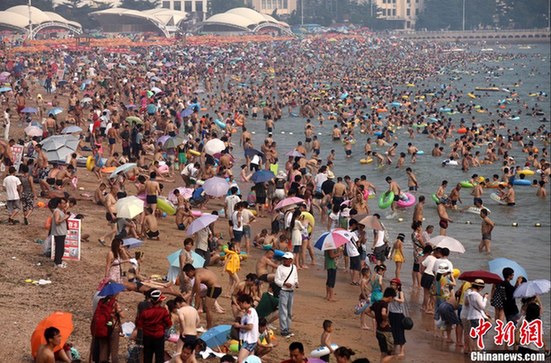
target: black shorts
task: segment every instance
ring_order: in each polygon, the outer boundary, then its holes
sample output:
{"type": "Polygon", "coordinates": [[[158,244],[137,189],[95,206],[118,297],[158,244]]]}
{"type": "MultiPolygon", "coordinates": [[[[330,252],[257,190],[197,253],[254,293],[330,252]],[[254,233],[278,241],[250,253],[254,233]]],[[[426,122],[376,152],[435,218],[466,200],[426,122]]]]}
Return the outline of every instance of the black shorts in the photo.
{"type": "Polygon", "coordinates": [[[394,202],[396,202],[400,200],[400,196],[398,195],[394,195],[394,200],[393,198],[394,202]]]}
{"type": "Polygon", "coordinates": [[[293,247],[293,253],[300,253],[302,250],[302,246],[300,245],[296,245],[294,246],[293,247]]]}
{"type": "Polygon", "coordinates": [[[473,204],[476,205],[477,203],[477,202],[481,205],[483,204],[483,200],[481,198],[475,197],[473,200],[473,204]]]}
{"type": "Polygon", "coordinates": [[[409,191],[417,191],[418,189],[418,187],[416,186],[410,186],[409,189],[409,191]]]}
{"type": "Polygon", "coordinates": [[[155,195],[147,195],[146,198],[146,203],[149,204],[157,204],[157,196],[155,195]]]}
{"type": "Polygon", "coordinates": [[[151,231],[147,231],[146,234],[147,237],[150,238],[155,238],[159,237],[159,231],[154,231],[156,232],[151,231]]]}
{"type": "Polygon", "coordinates": [[[218,298],[221,294],[222,292],[222,288],[220,287],[209,287],[207,290],[206,296],[214,299],[218,298]]]}
{"type": "Polygon", "coordinates": [[[348,156],[350,156],[352,152],[352,150],[345,150],[345,154],[348,156]]]}
{"type": "Polygon", "coordinates": [[[350,270],[359,271],[361,270],[361,260],[359,254],[358,256],[352,257],[350,257],[350,270]]]}
{"type": "Polygon", "coordinates": [[[268,274],[263,274],[259,276],[258,279],[260,281],[268,282],[268,274]]]}
{"type": "Polygon", "coordinates": [[[180,338],[184,343],[185,344],[195,344],[195,343],[197,340],[198,339],[196,335],[181,335],[180,338]]]}
{"type": "Polygon", "coordinates": [[[257,196],[256,199],[256,204],[258,204],[262,205],[266,203],[266,196],[257,196]]]}
{"type": "Polygon", "coordinates": [[[329,269],[328,268],[327,273],[326,287],[330,288],[334,288],[336,283],[336,279],[337,271],[336,269],[329,269]]]}
{"type": "Polygon", "coordinates": [[[422,276],[421,281],[421,285],[423,288],[430,289],[434,281],[434,276],[430,275],[426,273],[423,273],[422,276]]]}
{"type": "Polygon", "coordinates": [[[112,213],[106,212],[105,216],[107,221],[113,223],[114,221],[114,219],[111,214],[112,213]]]}
{"type": "Polygon", "coordinates": [[[419,272],[420,270],[420,264],[418,263],[414,263],[413,266],[413,272],[419,272]]]}
{"type": "Polygon", "coordinates": [[[54,179],[56,178],[47,178],[46,180],[47,184],[52,185],[52,186],[55,185],[56,180],[54,179]]]}

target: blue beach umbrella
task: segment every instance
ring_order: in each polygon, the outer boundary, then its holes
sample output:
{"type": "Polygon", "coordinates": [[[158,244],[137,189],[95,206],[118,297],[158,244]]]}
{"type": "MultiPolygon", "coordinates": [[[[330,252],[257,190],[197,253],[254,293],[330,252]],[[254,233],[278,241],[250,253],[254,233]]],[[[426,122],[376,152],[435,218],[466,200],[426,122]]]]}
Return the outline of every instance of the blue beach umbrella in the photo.
{"type": "MultiPolygon", "coordinates": [[[[168,282],[169,281],[175,282],[178,277],[180,273],[181,269],[179,261],[179,256],[182,250],[180,249],[166,257],[169,262],[170,266],[167,275],[168,282]]],[[[204,267],[205,259],[194,251],[191,251],[192,258],[193,260],[192,265],[196,268],[200,268],[204,267]]]]}
{"type": "Polygon", "coordinates": [[[515,279],[522,276],[528,279],[528,275],[525,269],[521,266],[515,261],[505,258],[497,258],[488,262],[490,271],[500,276],[503,274],[503,269],[507,267],[512,268],[515,274],[515,279]]]}
{"type": "Polygon", "coordinates": [[[129,249],[133,248],[137,248],[142,246],[143,245],[143,241],[135,238],[128,238],[123,240],[123,246],[129,248],[129,249]]]}
{"type": "Polygon", "coordinates": [[[209,348],[213,348],[218,347],[224,344],[229,339],[229,335],[231,330],[231,325],[219,325],[208,330],[200,336],[200,339],[204,341],[209,348]]]}
{"type": "Polygon", "coordinates": [[[251,180],[255,183],[261,183],[269,181],[275,178],[275,177],[274,173],[268,170],[260,170],[258,171],[257,171],[252,175],[251,180]]]}
{"type": "Polygon", "coordinates": [[[184,110],[183,110],[180,115],[182,117],[188,117],[192,115],[194,111],[192,110],[194,109],[189,108],[184,110]]]}
{"type": "Polygon", "coordinates": [[[9,92],[7,91],[12,91],[12,88],[10,87],[0,87],[0,93],[9,92]]]}
{"type": "Polygon", "coordinates": [[[39,111],[35,108],[31,107],[26,107],[21,110],[22,113],[36,113],[39,111]]]}
{"type": "Polygon", "coordinates": [[[47,114],[57,115],[58,114],[62,112],[63,112],[63,108],[59,107],[55,107],[53,108],[49,110],[48,110],[47,114]]]}
{"type": "Polygon", "coordinates": [[[99,291],[99,296],[103,296],[103,297],[107,296],[111,296],[119,293],[127,289],[121,284],[113,282],[110,282],[102,288],[100,292],[99,291]]]}

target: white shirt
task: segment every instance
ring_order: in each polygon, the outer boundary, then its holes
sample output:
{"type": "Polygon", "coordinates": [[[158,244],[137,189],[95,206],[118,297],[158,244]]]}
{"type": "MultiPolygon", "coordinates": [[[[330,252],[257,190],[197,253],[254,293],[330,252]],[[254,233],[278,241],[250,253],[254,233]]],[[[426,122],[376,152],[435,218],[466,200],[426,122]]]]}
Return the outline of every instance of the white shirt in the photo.
{"type": "Polygon", "coordinates": [[[243,219],[242,214],[238,220],[238,211],[234,211],[232,215],[233,230],[238,231],[243,231],[243,219]]]}
{"type": "Polygon", "coordinates": [[[242,212],[242,216],[243,224],[246,225],[250,225],[250,222],[253,217],[254,219],[254,214],[248,209],[243,209],[242,212]]]}
{"type": "Polygon", "coordinates": [[[316,190],[319,191],[321,190],[321,185],[322,187],[323,182],[325,182],[328,178],[326,173],[319,173],[315,176],[314,180],[316,184],[316,190]]]}
{"type": "Polygon", "coordinates": [[[384,245],[384,236],[386,232],[387,231],[382,230],[378,230],[377,232],[376,230],[376,237],[377,239],[374,246],[375,248],[380,247],[384,245]]]}
{"type": "Polygon", "coordinates": [[[237,203],[241,201],[240,197],[236,195],[230,195],[225,198],[225,202],[227,211],[227,216],[229,219],[232,215],[233,217],[234,208],[237,203]]]}
{"type": "Polygon", "coordinates": [[[253,164],[258,165],[260,162],[260,157],[258,155],[254,155],[253,158],[252,158],[250,163],[253,164]]]}
{"type": "Polygon", "coordinates": [[[357,248],[356,244],[359,239],[356,233],[354,232],[349,233],[352,235],[351,241],[346,243],[346,250],[349,257],[355,257],[360,255],[357,248]]]}
{"type": "Polygon", "coordinates": [[[441,264],[447,264],[449,269],[447,270],[449,271],[453,271],[453,266],[452,262],[447,259],[441,258],[435,260],[432,270],[434,275],[436,276],[436,272],[441,264]]]}
{"type": "Polygon", "coordinates": [[[281,263],[276,270],[274,279],[274,283],[286,291],[293,291],[294,287],[298,284],[298,276],[297,267],[293,265],[287,267],[281,263]],[[287,278],[286,283],[292,284],[292,288],[283,287],[283,283],[287,278]],[[287,280],[288,275],[289,277],[287,280]]]}
{"type": "Polygon", "coordinates": [[[255,309],[250,307],[246,314],[241,317],[241,325],[248,325],[253,324],[252,329],[248,330],[240,329],[239,336],[241,340],[249,344],[253,344],[258,342],[259,336],[259,329],[258,331],[259,320],[258,315],[255,309]]]}
{"type": "Polygon", "coordinates": [[[181,175],[192,177],[197,173],[198,169],[194,167],[194,164],[189,164],[182,170],[181,175]]]}
{"type": "Polygon", "coordinates": [[[19,193],[17,189],[18,186],[22,184],[19,178],[13,175],[8,175],[3,181],[3,186],[5,189],[7,193],[7,199],[8,201],[15,200],[19,200],[20,198],[19,193]]]}
{"type": "Polygon", "coordinates": [[[486,307],[487,302],[487,298],[482,296],[480,293],[474,291],[470,291],[466,298],[469,302],[470,308],[467,317],[468,320],[477,320],[481,318],[487,319],[487,316],[484,311],[486,307]]]}
{"type": "Polygon", "coordinates": [[[434,276],[433,268],[435,263],[436,259],[434,256],[430,255],[423,260],[422,264],[425,268],[424,273],[426,273],[429,275],[434,276]]]}

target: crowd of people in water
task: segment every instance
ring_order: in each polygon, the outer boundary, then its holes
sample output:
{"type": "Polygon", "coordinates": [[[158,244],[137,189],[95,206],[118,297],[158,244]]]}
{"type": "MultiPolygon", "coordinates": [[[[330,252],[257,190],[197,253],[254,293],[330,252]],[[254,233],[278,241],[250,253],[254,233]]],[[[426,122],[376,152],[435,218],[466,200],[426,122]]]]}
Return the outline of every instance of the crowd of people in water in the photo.
{"type": "MultiPolygon", "coordinates": [[[[513,207],[519,202],[514,189],[521,185],[533,186],[537,198],[546,199],[550,172],[547,93],[539,89],[529,96],[518,91],[524,79],[519,72],[517,84],[494,89],[500,63],[485,63],[498,54],[452,51],[444,45],[365,36],[328,41],[324,38],[212,46],[154,47],[119,53],[62,51],[4,58],[0,99],[4,117],[4,141],[0,141],[9,224],[37,225],[32,212],[40,203],[51,210],[44,250],[53,249],[55,269],[68,267],[63,258],[68,219],[80,218],[77,205],[88,203],[105,213],[105,233],[93,235],[101,246],[108,246],[104,277],[94,299],[90,361],[119,362],[119,343],[125,319],[135,321],[128,334],[135,343],[129,359],[143,355],[144,362],[196,362],[196,353],[222,354],[221,362],[256,362],[266,358],[274,362],[274,334],[293,339],[292,312],[299,276],[321,261],[327,272],[325,299],[333,303],[338,270],[350,275],[350,284],[358,288],[360,296],[356,309],[361,329],[374,331],[383,362],[406,355],[406,332],[411,326],[402,285],[404,263],[412,260],[411,289],[423,289],[422,311],[433,320],[433,334],[467,353],[480,349],[469,333],[494,311],[493,318],[514,323],[518,330],[541,317],[542,305],[537,295],[515,300],[514,291],[527,280],[507,265],[498,275],[501,282],[485,281],[483,277],[461,282],[449,249],[430,242],[437,234],[444,237],[457,209],[481,216],[480,253],[491,254],[494,223],[482,198],[513,207]],[[143,252],[130,253],[126,239],[166,240],[215,215],[183,242],[176,275],[166,281],[152,281],[141,273],[140,266],[161,261],[145,261],[143,252]],[[445,180],[422,189],[431,195],[421,195],[416,160],[423,152],[415,141],[428,138],[435,144],[429,152],[436,167],[458,168],[468,176],[458,184],[445,180]],[[135,317],[127,315],[117,301],[118,292],[102,296],[102,288],[119,283],[125,290],[146,294],[135,317]],[[221,350],[200,335],[203,326],[214,329],[215,313],[227,313],[232,324],[221,350]],[[410,232],[393,235],[384,226],[385,221],[396,219],[398,209],[413,208],[410,232]],[[404,171],[406,187],[387,175],[385,185],[376,184],[369,173],[389,168],[404,171]],[[352,162],[359,154],[367,169],[360,175],[338,175],[336,163],[352,162]],[[474,93],[457,83],[478,73],[487,74],[488,89],[474,93]],[[119,205],[133,195],[143,200],[143,212],[130,216],[120,216],[119,205]],[[500,99],[493,108],[481,106],[477,99],[499,91],[500,99]],[[304,123],[303,136],[281,133],[289,122],[304,123]],[[243,258],[255,259],[255,273],[239,276],[243,258]],[[439,220],[427,221],[423,210],[428,202],[435,203],[439,220]],[[97,177],[94,193],[82,192],[78,181],[97,177]],[[283,137],[297,139],[293,150],[282,150],[276,142],[283,137]],[[514,122],[524,116],[534,118],[533,128],[518,128],[514,122]],[[390,208],[390,214],[373,213],[373,195],[380,210],[390,208]],[[210,211],[213,200],[224,201],[222,210],[210,211]],[[452,80],[456,83],[433,86],[435,78],[452,80]],[[167,215],[175,220],[172,227],[158,221],[167,215]],[[222,307],[217,298],[230,298],[230,309],[222,307]],[[250,131],[263,122],[264,138],[258,143],[261,131],[250,131]],[[228,276],[228,286],[220,282],[219,269],[228,276]],[[63,153],[48,143],[57,137],[63,153]],[[481,170],[493,170],[491,178],[480,177],[481,170]],[[263,221],[266,228],[253,228],[254,220],[263,221]],[[339,244],[327,247],[322,237],[339,244]],[[328,146],[321,130],[334,141],[328,146]],[[472,197],[472,205],[464,196],[466,189],[472,197]],[[493,284],[491,296],[482,291],[493,284]],[[175,344],[165,351],[165,340],[175,344]],[[405,251],[411,245],[411,260],[405,251]]],[[[319,356],[307,360],[350,362],[355,351],[332,345],[333,321],[323,321],[319,356]]],[[[61,334],[55,327],[45,330],[46,344],[39,349],[36,362],[72,361],[70,354],[58,349],[61,334]]],[[[291,342],[288,363],[304,363],[309,356],[302,342],[291,342]]],[[[519,352],[548,351],[548,346],[516,341],[519,352]]],[[[529,55],[503,52],[498,59],[522,63],[529,55]]],[[[365,357],[353,362],[370,362],[365,357]]]]}

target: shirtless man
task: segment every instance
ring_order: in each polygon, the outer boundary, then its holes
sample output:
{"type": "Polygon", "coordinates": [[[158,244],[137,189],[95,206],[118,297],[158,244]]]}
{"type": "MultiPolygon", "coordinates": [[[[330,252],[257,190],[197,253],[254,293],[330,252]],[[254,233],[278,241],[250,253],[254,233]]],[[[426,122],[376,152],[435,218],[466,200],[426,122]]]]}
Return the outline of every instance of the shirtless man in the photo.
{"type": "Polygon", "coordinates": [[[489,255],[491,251],[491,233],[495,226],[494,222],[488,217],[488,209],[482,208],[480,212],[480,216],[482,220],[481,225],[481,231],[482,237],[481,242],[479,246],[479,252],[481,253],[485,250],[489,255]]]}
{"type": "Polygon", "coordinates": [[[185,230],[186,226],[187,226],[194,220],[193,216],[191,212],[191,208],[189,203],[179,191],[178,189],[174,189],[174,194],[177,199],[176,209],[177,208],[175,217],[176,225],[179,230],[185,230]]]}
{"type": "Polygon", "coordinates": [[[396,203],[400,198],[401,193],[401,189],[396,181],[393,181],[391,177],[387,176],[385,179],[389,186],[388,192],[390,192],[394,193],[394,199],[391,205],[391,209],[394,213],[396,210],[396,203]]]}
{"type": "Polygon", "coordinates": [[[507,187],[507,191],[506,191],[501,199],[505,202],[506,202],[508,206],[515,206],[515,190],[513,189],[513,185],[510,183],[508,183],[507,187]]]}
{"type": "Polygon", "coordinates": [[[458,208],[457,203],[462,203],[462,201],[460,197],[460,191],[462,187],[461,186],[458,182],[456,186],[456,187],[452,189],[452,190],[449,196],[450,201],[452,209],[456,209],[458,208]]]}
{"type": "Polygon", "coordinates": [[[55,117],[51,114],[50,114],[46,120],[46,126],[48,134],[48,136],[52,136],[55,135],[57,124],[55,117]]]}
{"type": "Polygon", "coordinates": [[[473,204],[476,205],[478,201],[481,204],[483,204],[483,202],[481,198],[483,193],[483,188],[485,184],[485,182],[482,182],[475,184],[473,190],[472,189],[471,194],[473,197],[473,204]]]}
{"type": "Polygon", "coordinates": [[[152,208],[153,213],[154,215],[156,210],[157,204],[157,199],[161,192],[159,183],[156,180],[157,173],[151,171],[150,175],[150,179],[145,183],[146,197],[146,202],[148,206],[152,208]]]}
{"type": "Polygon", "coordinates": [[[200,306],[202,297],[201,294],[201,284],[207,285],[204,308],[206,315],[207,329],[213,327],[213,323],[214,301],[222,294],[222,288],[215,273],[211,270],[200,268],[196,269],[192,264],[187,264],[183,267],[183,271],[188,278],[194,278],[194,282],[193,286],[191,299],[195,298],[195,306],[200,306]]]}
{"type": "Polygon", "coordinates": [[[424,209],[425,201],[425,196],[421,195],[418,199],[418,201],[414,208],[413,215],[413,223],[418,222],[423,222],[424,209]]]}
{"type": "Polygon", "coordinates": [[[41,345],[38,350],[35,360],[35,363],[54,363],[59,360],[69,363],[72,361],[67,355],[63,349],[60,350],[54,353],[55,348],[61,345],[61,335],[60,330],[54,327],[48,327],[44,332],[44,337],[46,341],[46,344],[41,345]]]}
{"type": "Polygon", "coordinates": [[[335,125],[332,131],[332,139],[335,140],[340,140],[341,138],[341,130],[337,127],[339,126],[335,125]]]}
{"type": "Polygon", "coordinates": [[[414,146],[413,145],[412,143],[408,143],[407,153],[410,155],[411,155],[411,162],[414,163],[416,162],[416,157],[418,150],[418,148],[414,146]]]}
{"type": "Polygon", "coordinates": [[[264,255],[257,261],[256,268],[256,273],[260,281],[269,282],[273,282],[275,275],[274,271],[279,266],[273,260],[274,255],[274,251],[275,250],[271,249],[266,251],[264,255]],[[270,273],[269,268],[272,268],[270,273]]]}
{"type": "Polygon", "coordinates": [[[155,216],[151,207],[148,207],[144,209],[145,216],[143,220],[141,234],[151,240],[160,240],[157,220],[155,216]]]}
{"type": "Polygon", "coordinates": [[[200,325],[200,317],[197,310],[192,306],[187,304],[183,304],[183,306],[179,307],[176,311],[179,320],[180,326],[180,339],[177,345],[177,352],[181,351],[182,343],[194,343],[197,339],[197,329],[200,325]]]}
{"type": "Polygon", "coordinates": [[[406,167],[406,172],[408,179],[408,188],[410,192],[412,192],[417,191],[419,187],[417,179],[413,171],[409,166],[407,169],[406,167]]]}
{"type": "Polygon", "coordinates": [[[119,126],[117,124],[115,127],[111,127],[107,132],[107,137],[109,146],[108,151],[110,156],[114,156],[114,152],[115,146],[120,139],[118,130],[119,126]]]}
{"type": "Polygon", "coordinates": [[[334,205],[340,206],[345,200],[345,197],[347,193],[346,186],[343,182],[343,178],[338,176],[337,181],[333,187],[332,196],[333,196],[332,203],[334,205]]]}
{"type": "Polygon", "coordinates": [[[95,204],[102,206],[104,206],[104,205],[106,198],[106,194],[105,190],[107,186],[104,182],[102,182],[95,191],[93,199],[95,204]]]}
{"type": "Polygon", "coordinates": [[[448,203],[448,198],[446,194],[445,195],[445,190],[448,184],[447,180],[443,180],[436,193],[435,194],[439,201],[443,203],[448,203]]]}
{"type": "Polygon", "coordinates": [[[106,219],[112,229],[106,233],[99,240],[100,245],[105,245],[105,241],[108,236],[110,241],[117,233],[116,216],[116,210],[115,205],[117,201],[117,194],[119,190],[118,186],[114,186],[110,188],[110,192],[105,198],[104,205],[106,209],[106,219]]]}
{"type": "Polygon", "coordinates": [[[440,227],[440,235],[445,236],[449,223],[453,222],[449,217],[447,212],[446,205],[441,202],[437,204],[437,212],[440,219],[439,225],[440,227]]]}

